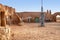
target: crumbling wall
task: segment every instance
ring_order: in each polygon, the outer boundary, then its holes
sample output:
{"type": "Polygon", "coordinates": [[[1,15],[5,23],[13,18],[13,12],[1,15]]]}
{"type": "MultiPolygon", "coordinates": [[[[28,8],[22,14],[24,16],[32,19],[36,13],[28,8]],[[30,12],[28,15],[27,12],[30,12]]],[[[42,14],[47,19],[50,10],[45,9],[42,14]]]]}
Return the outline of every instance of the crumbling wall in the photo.
{"type": "Polygon", "coordinates": [[[12,20],[13,24],[18,24],[22,22],[21,18],[16,14],[14,14],[13,17],[13,22],[12,20]]]}
{"type": "Polygon", "coordinates": [[[0,40],[10,40],[10,30],[9,26],[6,26],[6,15],[4,15],[9,13],[6,13],[5,7],[1,4],[0,5],[0,19],[1,17],[0,21],[1,19],[0,31],[0,40]]]}

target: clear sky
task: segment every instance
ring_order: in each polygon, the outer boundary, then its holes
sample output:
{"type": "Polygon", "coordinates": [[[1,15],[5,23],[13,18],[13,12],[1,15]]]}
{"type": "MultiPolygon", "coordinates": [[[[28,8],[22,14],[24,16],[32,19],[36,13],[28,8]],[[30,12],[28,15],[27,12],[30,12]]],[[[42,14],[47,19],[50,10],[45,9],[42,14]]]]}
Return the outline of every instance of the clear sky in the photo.
{"type": "MultiPolygon", "coordinates": [[[[16,9],[16,11],[19,11],[17,12],[22,11],[41,11],[41,6],[40,8],[41,4],[41,0],[0,0],[0,3],[4,5],[10,6],[16,9]]],[[[45,12],[48,8],[48,10],[52,10],[52,12],[57,12],[58,11],[59,13],[60,9],[60,0],[42,0],[44,1],[43,5],[44,3],[44,10],[45,12]]]]}

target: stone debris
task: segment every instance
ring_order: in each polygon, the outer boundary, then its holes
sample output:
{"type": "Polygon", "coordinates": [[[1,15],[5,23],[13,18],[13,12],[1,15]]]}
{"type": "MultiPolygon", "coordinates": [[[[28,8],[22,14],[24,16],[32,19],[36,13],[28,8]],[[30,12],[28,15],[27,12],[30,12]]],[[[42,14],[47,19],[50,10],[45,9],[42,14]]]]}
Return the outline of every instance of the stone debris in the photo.
{"type": "Polygon", "coordinates": [[[0,27],[0,40],[10,40],[10,28],[0,27]]]}

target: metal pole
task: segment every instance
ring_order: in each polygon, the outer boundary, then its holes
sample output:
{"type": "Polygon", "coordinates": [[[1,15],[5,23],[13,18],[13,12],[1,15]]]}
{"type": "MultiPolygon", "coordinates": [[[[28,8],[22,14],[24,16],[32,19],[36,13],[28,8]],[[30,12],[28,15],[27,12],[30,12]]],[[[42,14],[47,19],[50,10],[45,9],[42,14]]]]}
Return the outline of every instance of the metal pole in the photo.
{"type": "Polygon", "coordinates": [[[41,0],[41,27],[45,26],[44,25],[44,17],[43,6],[43,0],[41,0]]]}

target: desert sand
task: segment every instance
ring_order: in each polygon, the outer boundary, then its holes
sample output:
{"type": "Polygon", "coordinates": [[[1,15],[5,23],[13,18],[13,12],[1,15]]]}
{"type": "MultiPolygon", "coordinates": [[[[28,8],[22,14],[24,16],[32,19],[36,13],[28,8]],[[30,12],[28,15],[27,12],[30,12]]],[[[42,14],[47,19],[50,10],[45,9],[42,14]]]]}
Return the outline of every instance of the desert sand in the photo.
{"type": "Polygon", "coordinates": [[[13,40],[60,40],[60,23],[58,22],[51,22],[49,23],[45,23],[45,27],[40,27],[40,23],[24,23],[24,25],[20,26],[15,25],[11,25],[10,27],[12,31],[12,33],[15,35],[11,35],[13,36],[12,39],[13,40]]]}

